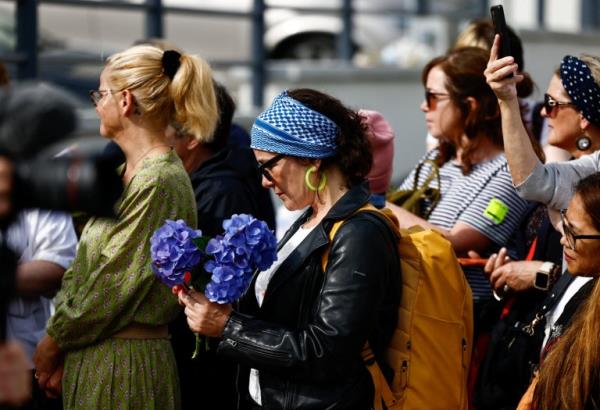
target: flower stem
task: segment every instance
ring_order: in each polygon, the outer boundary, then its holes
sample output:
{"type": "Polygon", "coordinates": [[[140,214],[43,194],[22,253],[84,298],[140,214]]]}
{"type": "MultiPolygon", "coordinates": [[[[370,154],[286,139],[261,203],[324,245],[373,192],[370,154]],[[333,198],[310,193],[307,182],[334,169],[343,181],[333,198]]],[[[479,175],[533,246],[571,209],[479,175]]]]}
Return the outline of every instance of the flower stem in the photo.
{"type": "Polygon", "coordinates": [[[194,359],[196,359],[199,353],[201,344],[201,337],[199,334],[195,334],[195,349],[191,358],[194,359]]]}

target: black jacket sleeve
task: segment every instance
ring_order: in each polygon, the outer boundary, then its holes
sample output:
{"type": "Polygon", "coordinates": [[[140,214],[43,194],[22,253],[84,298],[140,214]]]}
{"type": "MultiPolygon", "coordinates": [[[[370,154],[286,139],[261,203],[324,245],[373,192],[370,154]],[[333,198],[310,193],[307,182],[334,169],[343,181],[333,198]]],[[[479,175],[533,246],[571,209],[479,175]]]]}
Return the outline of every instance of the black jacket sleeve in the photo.
{"type": "MultiPolygon", "coordinates": [[[[276,374],[284,374],[288,377],[317,380],[328,379],[344,369],[344,363],[360,363],[360,352],[380,317],[380,312],[386,299],[385,294],[393,288],[397,289],[398,283],[393,280],[393,274],[399,278],[400,271],[396,245],[393,235],[383,222],[378,221],[376,217],[360,214],[350,219],[343,224],[334,238],[330,249],[328,263],[320,293],[314,296],[309,323],[304,328],[290,329],[238,313],[233,313],[225,329],[218,351],[248,366],[276,374]]],[[[324,248],[319,248],[307,260],[308,268],[321,270],[320,261],[324,248]]]]}

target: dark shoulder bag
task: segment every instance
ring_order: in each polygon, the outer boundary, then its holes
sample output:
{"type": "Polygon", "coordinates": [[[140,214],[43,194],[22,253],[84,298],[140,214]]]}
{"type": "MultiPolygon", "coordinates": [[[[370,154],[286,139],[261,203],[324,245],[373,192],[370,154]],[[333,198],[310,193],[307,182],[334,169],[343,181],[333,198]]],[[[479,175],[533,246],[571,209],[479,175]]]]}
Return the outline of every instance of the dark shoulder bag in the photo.
{"type": "Polygon", "coordinates": [[[566,271],[553,288],[546,294],[533,290],[525,292],[508,300],[501,318],[491,331],[491,340],[478,373],[473,401],[475,408],[490,410],[499,410],[514,409],[529,385],[535,369],[539,363],[540,357],[540,352],[544,337],[545,323],[545,316],[557,303],[573,278],[566,271]]]}

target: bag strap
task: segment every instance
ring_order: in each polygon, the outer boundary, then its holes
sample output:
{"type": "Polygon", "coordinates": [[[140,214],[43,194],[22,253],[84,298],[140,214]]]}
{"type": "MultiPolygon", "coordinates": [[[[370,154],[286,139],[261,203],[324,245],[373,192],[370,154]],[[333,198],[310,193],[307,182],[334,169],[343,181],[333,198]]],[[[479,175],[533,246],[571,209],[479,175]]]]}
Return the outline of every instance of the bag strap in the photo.
{"type": "Polygon", "coordinates": [[[558,281],[543,301],[540,308],[539,308],[531,322],[522,327],[523,331],[530,336],[533,336],[535,329],[541,321],[545,319],[546,314],[556,305],[573,279],[573,276],[567,272],[564,272],[561,276],[558,281]]]}
{"type": "MultiPolygon", "coordinates": [[[[413,191],[417,193],[417,195],[414,195],[409,201],[414,201],[421,197],[421,195],[427,191],[430,187],[433,178],[436,178],[438,190],[441,194],[441,182],[439,170],[439,167],[436,161],[432,159],[426,159],[419,164],[416,171],[413,183],[413,191]],[[429,174],[423,183],[420,188],[417,188],[421,169],[424,164],[428,164],[432,167],[429,174]]],[[[431,205],[428,211],[424,215],[420,215],[426,220],[439,202],[439,194],[436,200],[432,201],[431,205]]]]}
{"type": "Polygon", "coordinates": [[[435,176],[438,186],[438,190],[441,186],[440,181],[439,167],[435,160],[430,159],[426,159],[421,162],[417,167],[414,178],[413,183],[413,190],[418,190],[418,184],[419,178],[422,168],[425,164],[429,164],[431,166],[431,170],[423,184],[421,189],[425,190],[425,189],[429,188],[429,185],[435,176]]]}
{"type": "Polygon", "coordinates": [[[374,385],[374,405],[373,410],[393,409],[397,402],[397,401],[375,358],[374,354],[367,341],[361,352],[361,356],[370,374],[374,385]]]}
{"type": "MultiPolygon", "coordinates": [[[[375,358],[375,356],[370,346],[368,340],[363,347],[361,352],[361,356],[371,376],[374,386],[375,391],[374,398],[374,406],[373,410],[393,409],[397,401],[375,358]]],[[[329,243],[327,248],[323,253],[321,260],[322,271],[325,272],[328,264],[329,251],[335,235],[346,219],[342,219],[335,222],[330,230],[328,235],[329,239],[329,243]]],[[[362,212],[372,212],[380,215],[388,221],[392,221],[390,216],[376,208],[371,203],[367,203],[353,213],[350,217],[362,212]]],[[[393,223],[387,225],[395,226],[393,223]]]]}
{"type": "Polygon", "coordinates": [[[353,216],[361,212],[371,212],[381,216],[383,218],[388,222],[388,226],[393,230],[395,235],[400,236],[400,232],[398,228],[396,217],[391,212],[387,213],[377,208],[370,203],[367,203],[353,213],[346,219],[337,220],[332,226],[328,233],[329,243],[327,249],[322,253],[321,262],[322,271],[325,272],[327,267],[330,248],[334,237],[344,222],[353,216]]]}
{"type": "MultiPolygon", "coordinates": [[[[327,267],[330,247],[334,237],[341,226],[347,219],[336,220],[332,226],[328,234],[329,242],[327,249],[323,253],[321,259],[321,263],[322,271],[325,272],[327,267]]],[[[350,217],[354,215],[363,210],[367,210],[376,209],[371,203],[367,203],[350,215],[350,217]]]]}

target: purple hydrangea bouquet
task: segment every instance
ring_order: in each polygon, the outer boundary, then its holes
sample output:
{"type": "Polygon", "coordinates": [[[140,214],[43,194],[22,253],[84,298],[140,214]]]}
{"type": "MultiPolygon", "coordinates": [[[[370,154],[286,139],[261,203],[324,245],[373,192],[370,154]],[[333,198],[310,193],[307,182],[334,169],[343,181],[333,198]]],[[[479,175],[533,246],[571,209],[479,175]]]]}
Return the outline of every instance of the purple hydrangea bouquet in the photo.
{"type": "MultiPolygon", "coordinates": [[[[190,286],[198,290],[203,289],[206,297],[212,302],[222,304],[233,303],[241,297],[250,283],[255,270],[263,271],[269,268],[276,259],[276,238],[265,222],[245,214],[235,214],[223,222],[224,233],[213,238],[204,237],[200,230],[195,230],[186,225],[183,220],[168,220],[151,236],[151,249],[152,267],[157,277],[172,289],[181,286],[190,286]]],[[[197,334],[196,339],[196,349],[193,358],[198,354],[200,340],[197,334]]]]}

